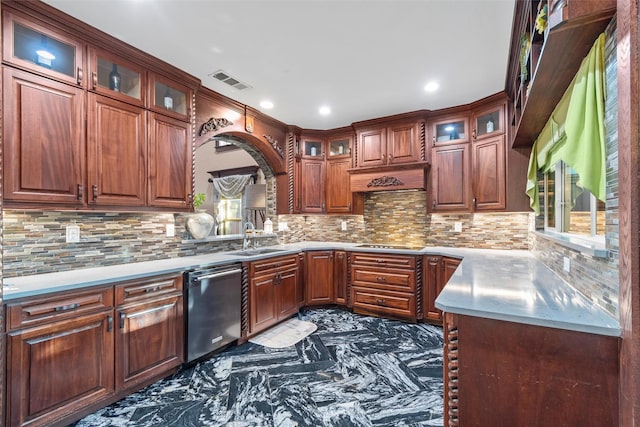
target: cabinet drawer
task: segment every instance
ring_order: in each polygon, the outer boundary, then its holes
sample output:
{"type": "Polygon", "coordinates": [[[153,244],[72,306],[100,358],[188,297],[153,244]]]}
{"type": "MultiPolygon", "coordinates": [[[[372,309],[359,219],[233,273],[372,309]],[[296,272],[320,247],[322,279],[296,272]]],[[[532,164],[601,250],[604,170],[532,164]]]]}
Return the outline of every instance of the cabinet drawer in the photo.
{"type": "Polygon", "coordinates": [[[381,291],[376,289],[357,287],[352,287],[353,297],[353,307],[381,313],[387,313],[404,317],[415,317],[416,307],[415,296],[412,294],[397,292],[381,291]]]}
{"type": "Polygon", "coordinates": [[[413,270],[364,268],[355,266],[352,270],[352,278],[354,286],[362,286],[407,292],[413,292],[415,289],[415,273],[413,270]]]}
{"type": "Polygon", "coordinates": [[[250,275],[252,276],[256,273],[263,273],[271,271],[282,271],[293,267],[297,267],[297,255],[291,255],[289,256],[284,256],[280,257],[272,258],[256,261],[250,263],[250,275]]]}
{"type": "Polygon", "coordinates": [[[26,300],[22,302],[7,303],[7,326],[9,331],[29,326],[33,326],[49,322],[71,318],[113,307],[114,300],[113,287],[108,287],[81,291],[74,291],[70,293],[47,295],[26,300]]]}
{"type": "Polygon", "coordinates": [[[352,255],[352,265],[373,266],[397,268],[415,269],[415,256],[397,255],[393,255],[378,253],[360,253],[354,252],[352,255]]]}
{"type": "Polygon", "coordinates": [[[143,301],[143,300],[175,294],[182,294],[182,276],[163,276],[124,283],[116,286],[115,293],[116,306],[130,303],[143,301]]]}

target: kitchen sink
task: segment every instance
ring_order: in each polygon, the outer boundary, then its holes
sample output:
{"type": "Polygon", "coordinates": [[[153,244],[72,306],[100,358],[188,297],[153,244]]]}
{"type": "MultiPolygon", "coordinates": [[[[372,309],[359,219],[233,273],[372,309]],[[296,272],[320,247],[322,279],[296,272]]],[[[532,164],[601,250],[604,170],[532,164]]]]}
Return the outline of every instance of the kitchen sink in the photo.
{"type": "Polygon", "coordinates": [[[284,251],[284,249],[270,248],[259,248],[257,249],[251,249],[234,252],[230,253],[234,255],[245,256],[252,256],[264,254],[275,253],[279,252],[284,251]]]}

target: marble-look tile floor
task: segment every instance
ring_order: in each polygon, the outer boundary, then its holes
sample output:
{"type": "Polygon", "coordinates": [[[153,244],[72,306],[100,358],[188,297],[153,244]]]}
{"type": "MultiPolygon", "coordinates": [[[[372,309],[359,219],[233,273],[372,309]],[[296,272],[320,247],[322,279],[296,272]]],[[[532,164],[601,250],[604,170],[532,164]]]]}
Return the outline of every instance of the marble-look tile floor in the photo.
{"type": "Polygon", "coordinates": [[[412,324],[391,320],[357,315],[340,309],[304,309],[297,317],[316,323],[318,330],[294,346],[281,349],[272,349],[249,343],[231,348],[193,366],[182,368],[179,372],[74,423],[75,427],[128,426],[418,426],[443,426],[442,328],[425,324],[412,324]]]}

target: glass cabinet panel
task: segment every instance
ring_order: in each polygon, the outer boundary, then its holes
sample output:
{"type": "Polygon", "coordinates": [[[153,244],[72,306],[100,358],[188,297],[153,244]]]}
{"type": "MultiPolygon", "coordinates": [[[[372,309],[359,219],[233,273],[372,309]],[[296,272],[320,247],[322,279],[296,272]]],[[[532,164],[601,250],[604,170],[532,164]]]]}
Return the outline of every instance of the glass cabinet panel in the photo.
{"type": "Polygon", "coordinates": [[[64,42],[53,36],[36,30],[13,21],[13,57],[26,61],[34,65],[63,74],[72,78],[76,77],[76,45],[64,42]]]}
{"type": "Polygon", "coordinates": [[[350,139],[346,138],[344,139],[338,139],[329,141],[329,156],[336,156],[349,155],[351,151],[350,143],[350,139]]]}
{"type": "Polygon", "coordinates": [[[319,157],[323,155],[322,145],[323,145],[321,141],[304,141],[304,155],[306,156],[315,157],[319,157]]]}
{"type": "Polygon", "coordinates": [[[158,108],[174,112],[186,116],[188,109],[187,101],[188,97],[186,92],[174,88],[156,80],[154,83],[154,106],[158,108]]]}
{"type": "Polygon", "coordinates": [[[467,139],[467,136],[465,120],[461,120],[457,121],[443,122],[435,125],[435,142],[445,142],[459,140],[463,140],[467,139]]]}
{"type": "Polygon", "coordinates": [[[488,112],[484,114],[478,115],[476,118],[475,128],[477,133],[476,137],[478,137],[495,132],[502,132],[503,124],[501,118],[501,109],[496,109],[488,112]]]}
{"type": "Polygon", "coordinates": [[[108,89],[112,91],[118,92],[139,100],[142,99],[142,92],[141,88],[142,84],[141,74],[139,71],[133,70],[123,65],[105,58],[98,56],[97,61],[97,79],[96,84],[102,88],[108,89]]]}

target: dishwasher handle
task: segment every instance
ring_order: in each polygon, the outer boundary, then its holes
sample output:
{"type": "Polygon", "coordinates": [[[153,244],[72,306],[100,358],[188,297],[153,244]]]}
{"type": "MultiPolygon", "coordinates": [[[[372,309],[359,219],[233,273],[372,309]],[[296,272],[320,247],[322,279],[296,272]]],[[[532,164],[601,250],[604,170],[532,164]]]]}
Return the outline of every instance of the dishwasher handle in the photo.
{"type": "Polygon", "coordinates": [[[201,276],[195,276],[191,278],[192,283],[193,282],[197,282],[203,280],[217,278],[227,276],[233,274],[241,273],[243,271],[240,269],[231,269],[233,270],[228,270],[205,275],[201,276]]]}

